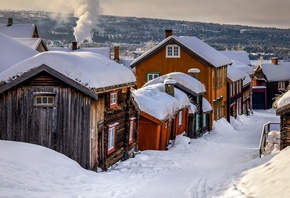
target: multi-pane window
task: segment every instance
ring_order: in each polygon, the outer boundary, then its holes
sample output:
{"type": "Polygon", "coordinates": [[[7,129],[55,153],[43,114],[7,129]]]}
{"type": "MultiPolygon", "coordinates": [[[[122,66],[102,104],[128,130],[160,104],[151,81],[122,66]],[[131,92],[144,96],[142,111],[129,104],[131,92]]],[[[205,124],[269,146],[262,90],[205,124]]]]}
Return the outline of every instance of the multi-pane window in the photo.
{"type": "Polygon", "coordinates": [[[117,92],[111,92],[110,95],[110,108],[114,108],[117,107],[118,103],[118,97],[117,92]]]}
{"type": "Polygon", "coordinates": [[[112,125],[109,125],[108,128],[108,143],[107,150],[108,154],[109,154],[114,151],[115,151],[115,144],[116,130],[116,126],[120,123],[116,123],[112,125]]]}
{"type": "Polygon", "coordinates": [[[35,93],[34,98],[34,105],[37,106],[55,106],[55,94],[53,93],[35,93]]]}
{"type": "Polygon", "coordinates": [[[167,45],[166,48],[166,57],[180,57],[180,47],[177,45],[167,45]]]}
{"type": "Polygon", "coordinates": [[[285,90],[285,82],[278,82],[278,90],[280,91],[281,90],[285,90]]]}
{"type": "Polygon", "coordinates": [[[152,73],[147,73],[147,82],[156,78],[160,76],[160,73],[156,72],[150,72],[152,73]]]}
{"type": "Polygon", "coordinates": [[[179,114],[179,119],[178,124],[179,126],[182,125],[182,111],[180,111],[179,114]]]}

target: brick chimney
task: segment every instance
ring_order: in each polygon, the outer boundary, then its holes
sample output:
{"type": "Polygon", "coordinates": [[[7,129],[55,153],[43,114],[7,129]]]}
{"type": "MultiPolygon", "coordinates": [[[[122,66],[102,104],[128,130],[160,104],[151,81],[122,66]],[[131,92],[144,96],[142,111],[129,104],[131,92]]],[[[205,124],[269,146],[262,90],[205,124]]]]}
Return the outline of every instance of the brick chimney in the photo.
{"type": "Polygon", "coordinates": [[[272,57],[271,60],[272,64],[277,65],[278,65],[278,57],[272,57]]]}
{"type": "Polygon", "coordinates": [[[120,55],[119,50],[119,46],[114,46],[114,60],[117,62],[121,61],[120,60],[120,58],[119,53],[120,55]]]}
{"type": "Polygon", "coordinates": [[[77,41],[73,41],[72,44],[72,50],[77,50],[78,49],[78,45],[77,41]]]}
{"type": "Polygon", "coordinates": [[[173,30],[169,29],[168,29],[166,30],[165,31],[165,38],[166,38],[173,35],[173,30]]]}
{"type": "Polygon", "coordinates": [[[7,26],[12,26],[13,22],[13,18],[8,18],[8,21],[7,26]]]}
{"type": "Polygon", "coordinates": [[[173,79],[169,77],[164,80],[165,88],[165,92],[170,95],[174,97],[174,86],[176,83],[177,82],[173,79]]]}
{"type": "Polygon", "coordinates": [[[198,76],[200,72],[200,70],[196,68],[193,68],[188,70],[189,75],[196,79],[198,79],[198,76]]]}

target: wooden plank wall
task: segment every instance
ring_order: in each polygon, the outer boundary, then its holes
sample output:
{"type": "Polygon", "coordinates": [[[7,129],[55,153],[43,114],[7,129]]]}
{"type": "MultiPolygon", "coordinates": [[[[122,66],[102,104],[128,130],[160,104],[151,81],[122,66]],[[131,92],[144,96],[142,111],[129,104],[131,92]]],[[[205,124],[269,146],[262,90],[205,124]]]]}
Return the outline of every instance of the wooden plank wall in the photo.
{"type": "Polygon", "coordinates": [[[42,73],[34,78],[3,93],[0,103],[1,126],[0,133],[0,139],[27,142],[45,146],[55,150],[66,155],[79,163],[83,168],[90,168],[89,158],[90,150],[90,108],[91,98],[47,74],[42,73]],[[33,92],[48,92],[55,93],[56,106],[52,107],[40,107],[34,106],[34,99],[33,92]]]}

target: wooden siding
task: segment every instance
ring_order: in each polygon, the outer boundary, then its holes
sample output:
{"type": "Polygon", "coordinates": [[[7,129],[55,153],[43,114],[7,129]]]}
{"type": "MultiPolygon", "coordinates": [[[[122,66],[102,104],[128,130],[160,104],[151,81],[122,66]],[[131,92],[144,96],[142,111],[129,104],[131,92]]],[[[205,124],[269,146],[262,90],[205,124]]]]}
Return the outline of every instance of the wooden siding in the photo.
{"type": "Polygon", "coordinates": [[[104,157],[104,164],[102,165],[105,170],[117,162],[121,160],[126,160],[133,151],[136,146],[138,135],[137,136],[138,130],[138,123],[134,127],[134,133],[133,135],[134,139],[132,144],[129,144],[130,117],[136,117],[136,123],[138,122],[138,115],[134,105],[131,98],[130,91],[127,87],[122,90],[118,90],[118,105],[115,109],[110,109],[110,93],[103,94],[98,97],[104,98],[105,102],[104,127],[104,154],[102,154],[104,157]],[[109,154],[107,153],[108,143],[108,125],[112,124],[117,123],[119,124],[116,127],[115,151],[109,154]]]}
{"type": "Polygon", "coordinates": [[[91,98],[46,73],[41,73],[33,78],[4,92],[1,98],[0,105],[1,124],[0,139],[26,142],[41,145],[55,150],[66,155],[79,163],[83,168],[90,168],[90,114],[91,98]],[[51,107],[39,106],[34,105],[34,92],[43,93],[49,92],[55,94],[56,105],[51,107]]]}
{"type": "Polygon", "coordinates": [[[288,146],[290,146],[290,115],[289,113],[285,113],[280,116],[280,148],[281,150],[287,147],[288,146]]]}
{"type": "MultiPolygon", "coordinates": [[[[146,81],[146,74],[150,72],[156,72],[160,73],[160,76],[167,74],[171,72],[180,72],[187,73],[190,68],[196,68],[200,70],[200,72],[198,76],[198,80],[205,85],[206,90],[206,94],[204,96],[210,103],[214,109],[213,101],[217,99],[222,96],[223,98],[223,107],[222,111],[223,113],[223,117],[227,117],[227,86],[226,82],[227,66],[220,67],[222,70],[221,75],[222,81],[222,85],[219,89],[215,87],[217,79],[217,69],[210,66],[201,60],[198,59],[181,47],[180,50],[180,58],[166,58],[166,47],[163,47],[147,58],[142,60],[139,64],[135,66],[135,71],[137,78],[137,87],[139,88],[143,86],[146,81]]],[[[216,110],[215,108],[210,119],[210,131],[213,121],[218,119],[216,114],[216,110]]],[[[175,44],[174,42],[170,44],[175,44]]]]}

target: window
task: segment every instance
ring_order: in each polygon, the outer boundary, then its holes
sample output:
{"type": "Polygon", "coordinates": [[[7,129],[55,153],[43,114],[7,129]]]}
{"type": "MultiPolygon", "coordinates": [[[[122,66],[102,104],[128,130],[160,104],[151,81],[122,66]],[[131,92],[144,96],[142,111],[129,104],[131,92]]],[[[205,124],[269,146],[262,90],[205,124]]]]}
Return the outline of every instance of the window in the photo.
{"type": "Polygon", "coordinates": [[[110,108],[114,108],[117,107],[118,103],[118,97],[117,92],[111,92],[110,95],[110,108]]]}
{"type": "Polygon", "coordinates": [[[203,114],[203,127],[207,127],[207,114],[203,114]]]}
{"type": "Polygon", "coordinates": [[[166,50],[166,57],[171,58],[181,57],[180,56],[180,47],[177,45],[167,45],[166,50]]]}
{"type": "Polygon", "coordinates": [[[34,105],[37,106],[55,106],[55,95],[57,94],[53,93],[49,93],[45,92],[46,93],[34,93],[34,105]]]}
{"type": "Polygon", "coordinates": [[[198,125],[200,125],[199,121],[200,123],[200,118],[199,114],[196,114],[196,131],[199,131],[200,130],[200,126],[198,125]]]}
{"type": "Polygon", "coordinates": [[[108,146],[107,150],[108,154],[113,153],[111,152],[115,151],[115,144],[116,130],[116,126],[120,123],[114,123],[116,124],[109,125],[108,128],[108,146]]]}
{"type": "Polygon", "coordinates": [[[147,82],[156,78],[160,76],[160,73],[158,72],[150,72],[152,73],[147,73],[147,82]]]}
{"type": "Polygon", "coordinates": [[[179,126],[182,125],[182,111],[179,112],[179,117],[178,124],[179,126]]]}
{"type": "Polygon", "coordinates": [[[278,90],[280,91],[281,90],[285,90],[285,82],[278,82],[278,90]]]}
{"type": "Polygon", "coordinates": [[[132,118],[130,118],[130,122],[129,133],[129,144],[133,143],[134,135],[133,137],[134,132],[135,120],[137,118],[134,117],[132,118]]]}

